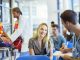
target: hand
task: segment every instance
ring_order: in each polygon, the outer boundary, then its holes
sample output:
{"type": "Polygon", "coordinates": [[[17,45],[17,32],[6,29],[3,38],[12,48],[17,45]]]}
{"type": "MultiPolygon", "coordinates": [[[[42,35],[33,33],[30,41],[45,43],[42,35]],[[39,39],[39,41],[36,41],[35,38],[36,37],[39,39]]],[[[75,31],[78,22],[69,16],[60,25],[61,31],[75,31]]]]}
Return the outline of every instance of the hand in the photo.
{"type": "Polygon", "coordinates": [[[73,50],[69,48],[64,48],[66,49],[60,49],[61,52],[66,53],[71,52],[73,50]]]}
{"type": "Polygon", "coordinates": [[[70,56],[66,55],[64,55],[63,58],[65,60],[73,60],[70,56]]]}
{"type": "Polygon", "coordinates": [[[60,48],[60,51],[63,53],[67,52],[66,51],[66,49],[62,48],[60,48]]]}

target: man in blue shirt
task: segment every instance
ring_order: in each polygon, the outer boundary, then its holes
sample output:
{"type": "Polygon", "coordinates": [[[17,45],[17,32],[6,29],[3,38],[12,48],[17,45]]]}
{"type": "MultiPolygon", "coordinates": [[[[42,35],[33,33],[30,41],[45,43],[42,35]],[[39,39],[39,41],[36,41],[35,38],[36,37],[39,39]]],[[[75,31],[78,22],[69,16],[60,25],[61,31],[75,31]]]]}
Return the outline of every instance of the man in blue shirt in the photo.
{"type": "Polygon", "coordinates": [[[66,47],[65,46],[65,42],[66,44],[65,40],[66,41],[64,37],[65,36],[62,36],[59,32],[59,26],[56,24],[51,24],[52,32],[52,34],[50,38],[52,44],[54,49],[58,51],[62,48],[66,47]]]}
{"type": "Polygon", "coordinates": [[[67,28],[69,32],[74,32],[75,33],[75,37],[73,43],[74,41],[73,47],[75,48],[71,49],[70,49],[66,51],[71,51],[72,49],[73,54],[72,58],[69,56],[64,56],[64,59],[66,60],[70,60],[79,59],[80,60],[80,25],[79,25],[77,20],[77,16],[76,12],[75,12],[72,10],[65,10],[61,15],[61,20],[63,25],[67,28]]]}

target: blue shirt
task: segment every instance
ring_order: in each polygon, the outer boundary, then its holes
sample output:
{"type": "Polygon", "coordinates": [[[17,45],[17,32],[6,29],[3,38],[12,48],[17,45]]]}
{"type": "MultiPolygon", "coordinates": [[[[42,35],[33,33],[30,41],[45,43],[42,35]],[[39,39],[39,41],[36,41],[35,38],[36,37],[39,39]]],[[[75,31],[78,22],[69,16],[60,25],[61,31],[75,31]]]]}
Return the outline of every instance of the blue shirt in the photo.
{"type": "Polygon", "coordinates": [[[53,44],[53,48],[55,48],[55,50],[59,50],[62,46],[63,43],[67,43],[66,42],[65,38],[61,35],[59,34],[57,38],[56,37],[56,40],[54,36],[51,36],[50,41],[51,39],[51,44],[53,44]]]}
{"type": "Polygon", "coordinates": [[[77,39],[75,35],[74,37],[73,46],[74,47],[73,50],[73,57],[77,57],[75,58],[79,57],[80,59],[80,34],[77,39]]]}
{"type": "Polygon", "coordinates": [[[70,41],[66,41],[67,45],[66,43],[67,47],[68,48],[73,48],[73,43],[71,39],[70,41]]]}

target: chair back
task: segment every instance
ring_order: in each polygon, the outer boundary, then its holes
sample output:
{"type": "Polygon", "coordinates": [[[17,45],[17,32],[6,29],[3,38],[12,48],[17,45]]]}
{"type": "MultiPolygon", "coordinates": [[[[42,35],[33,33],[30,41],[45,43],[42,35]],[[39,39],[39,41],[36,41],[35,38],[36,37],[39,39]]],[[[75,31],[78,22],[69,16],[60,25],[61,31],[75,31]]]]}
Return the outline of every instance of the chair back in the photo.
{"type": "Polygon", "coordinates": [[[31,56],[22,56],[16,59],[17,60],[50,60],[48,56],[38,55],[33,56],[29,55],[31,56]]]}

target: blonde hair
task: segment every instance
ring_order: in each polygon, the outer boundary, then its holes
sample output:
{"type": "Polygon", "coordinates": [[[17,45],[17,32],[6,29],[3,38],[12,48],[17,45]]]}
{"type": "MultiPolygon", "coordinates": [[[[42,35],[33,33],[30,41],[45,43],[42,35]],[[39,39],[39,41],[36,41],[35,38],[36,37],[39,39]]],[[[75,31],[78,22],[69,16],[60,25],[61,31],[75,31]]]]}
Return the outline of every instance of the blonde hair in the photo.
{"type": "Polygon", "coordinates": [[[37,29],[36,30],[35,32],[34,30],[33,37],[33,38],[38,39],[38,32],[40,27],[44,25],[47,27],[47,33],[45,37],[43,38],[43,42],[46,43],[49,41],[48,32],[48,27],[46,23],[41,23],[37,29]]]}

